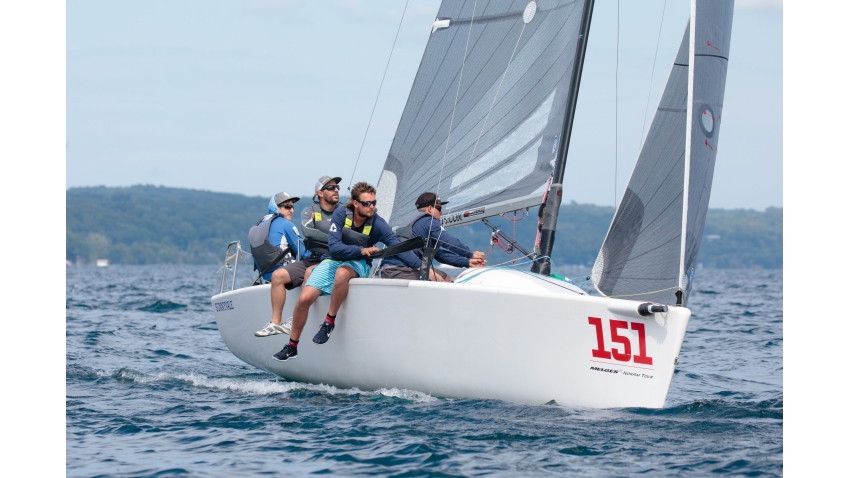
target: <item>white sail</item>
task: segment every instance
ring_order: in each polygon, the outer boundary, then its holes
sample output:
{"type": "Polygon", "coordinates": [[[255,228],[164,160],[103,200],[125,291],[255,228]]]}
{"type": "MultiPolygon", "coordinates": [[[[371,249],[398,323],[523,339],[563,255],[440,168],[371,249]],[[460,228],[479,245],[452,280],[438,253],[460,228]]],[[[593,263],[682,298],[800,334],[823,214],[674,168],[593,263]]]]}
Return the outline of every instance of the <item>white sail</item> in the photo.
{"type": "Polygon", "coordinates": [[[649,131],[624,194],[593,268],[592,281],[603,295],[671,304],[678,302],[677,292],[683,292],[682,303],[686,301],[702,236],[713,174],[723,101],[734,0],[693,1],[690,20],[649,131]]]}

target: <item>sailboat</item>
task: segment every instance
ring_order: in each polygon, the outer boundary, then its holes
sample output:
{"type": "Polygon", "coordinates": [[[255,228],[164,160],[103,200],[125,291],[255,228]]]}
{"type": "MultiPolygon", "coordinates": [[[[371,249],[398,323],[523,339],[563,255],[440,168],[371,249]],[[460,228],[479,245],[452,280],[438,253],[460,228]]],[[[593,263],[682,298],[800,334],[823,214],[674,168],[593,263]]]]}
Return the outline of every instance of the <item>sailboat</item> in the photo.
{"type": "MultiPolygon", "coordinates": [[[[686,307],[706,215],[721,120],[734,0],[693,0],[683,39],[632,175],[592,270],[597,296],[551,274],[552,247],[569,247],[568,239],[554,240],[561,191],[594,4],[593,0],[490,1],[444,0],[431,29],[431,34],[377,186],[381,215],[392,225],[404,225],[417,213],[412,204],[422,191],[436,191],[449,202],[441,220],[445,229],[539,205],[539,237],[527,258],[532,270],[502,267],[467,269],[452,283],[361,278],[352,280],[331,341],[320,347],[309,343],[299,349],[298,361],[277,362],[271,358],[286,342],[287,336],[260,338],[253,335],[270,317],[269,285],[237,288],[223,274],[221,291],[211,299],[218,328],[227,347],[241,360],[286,379],[358,389],[411,389],[442,397],[497,399],[521,403],[590,407],[664,407],[691,313],[686,307]]],[[[310,309],[306,330],[318,329],[330,302],[323,296],[310,309]]],[[[299,291],[289,291],[283,317],[290,316],[299,291]]],[[[236,271],[239,244],[228,249],[227,263],[236,271]]]]}

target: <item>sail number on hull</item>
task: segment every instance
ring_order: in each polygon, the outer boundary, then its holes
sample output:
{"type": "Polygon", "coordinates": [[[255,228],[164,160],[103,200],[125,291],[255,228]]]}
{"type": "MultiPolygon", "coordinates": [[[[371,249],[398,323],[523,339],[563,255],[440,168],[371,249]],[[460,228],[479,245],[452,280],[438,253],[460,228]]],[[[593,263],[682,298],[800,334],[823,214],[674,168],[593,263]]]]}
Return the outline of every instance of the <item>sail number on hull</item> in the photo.
{"type": "Polygon", "coordinates": [[[593,358],[612,359],[622,362],[628,362],[633,359],[634,363],[648,365],[653,365],[653,359],[647,355],[645,324],[638,322],[629,322],[618,320],[609,320],[611,341],[622,345],[622,352],[613,346],[606,350],[603,332],[602,318],[588,317],[589,324],[595,327],[597,342],[597,348],[591,350],[593,358]],[[638,353],[632,356],[632,347],[629,337],[621,335],[617,332],[622,329],[627,330],[630,328],[638,333],[638,353]]]}

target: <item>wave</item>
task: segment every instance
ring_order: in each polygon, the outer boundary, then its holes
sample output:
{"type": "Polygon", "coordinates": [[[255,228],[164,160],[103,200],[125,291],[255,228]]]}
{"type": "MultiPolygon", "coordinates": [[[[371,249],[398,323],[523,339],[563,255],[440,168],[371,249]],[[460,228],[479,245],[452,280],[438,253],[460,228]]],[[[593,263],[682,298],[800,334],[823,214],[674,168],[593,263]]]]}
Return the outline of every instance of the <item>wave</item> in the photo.
{"type": "Polygon", "coordinates": [[[171,311],[172,310],[186,308],[187,306],[183,304],[176,303],[165,300],[157,300],[157,301],[149,305],[137,308],[136,310],[159,313],[171,311]]]}
{"type": "Polygon", "coordinates": [[[141,384],[166,383],[171,382],[200,388],[235,392],[250,395],[266,395],[289,394],[293,392],[306,391],[330,395],[371,397],[378,398],[385,397],[399,399],[416,403],[427,403],[439,401],[439,399],[423,392],[412,390],[393,388],[383,388],[373,391],[365,391],[355,388],[342,389],[329,385],[292,382],[262,378],[234,378],[230,377],[212,378],[202,374],[191,373],[185,374],[160,373],[156,374],[144,374],[131,369],[123,368],[111,372],[91,369],[87,367],[72,365],[66,368],[66,375],[84,379],[109,378],[141,384]]]}
{"type": "Polygon", "coordinates": [[[630,411],[637,414],[663,416],[692,415],[703,415],[710,417],[733,419],[760,418],[783,420],[783,402],[782,397],[759,401],[730,401],[714,399],[700,400],[695,401],[657,410],[647,409],[630,409],[630,411]]]}

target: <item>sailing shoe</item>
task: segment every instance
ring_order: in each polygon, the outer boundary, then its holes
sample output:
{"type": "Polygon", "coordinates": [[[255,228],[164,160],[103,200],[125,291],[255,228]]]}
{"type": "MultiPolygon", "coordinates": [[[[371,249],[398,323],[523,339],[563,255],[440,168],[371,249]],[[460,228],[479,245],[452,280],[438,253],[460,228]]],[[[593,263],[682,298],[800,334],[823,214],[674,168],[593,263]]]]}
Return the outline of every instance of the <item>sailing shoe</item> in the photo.
{"type": "Polygon", "coordinates": [[[313,338],[313,342],[320,345],[324,344],[328,341],[331,334],[335,326],[326,321],[324,321],[320,329],[313,338]]]}
{"type": "MultiPolygon", "coordinates": [[[[254,335],[258,337],[266,337],[270,336],[284,333],[288,334],[289,332],[283,326],[272,323],[274,322],[269,322],[260,330],[255,332],[254,335]]],[[[291,324],[290,329],[291,331],[291,324]]]]}
{"type": "Polygon", "coordinates": [[[281,326],[284,333],[288,335],[291,334],[292,327],[293,323],[293,319],[294,318],[290,317],[287,322],[286,322],[281,326]]]}
{"type": "Polygon", "coordinates": [[[281,351],[273,355],[274,359],[281,362],[297,358],[298,353],[297,348],[292,346],[291,344],[287,343],[281,351]]]}

